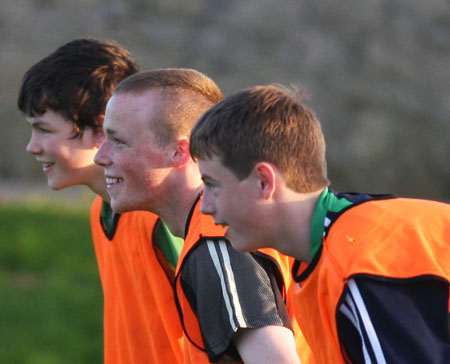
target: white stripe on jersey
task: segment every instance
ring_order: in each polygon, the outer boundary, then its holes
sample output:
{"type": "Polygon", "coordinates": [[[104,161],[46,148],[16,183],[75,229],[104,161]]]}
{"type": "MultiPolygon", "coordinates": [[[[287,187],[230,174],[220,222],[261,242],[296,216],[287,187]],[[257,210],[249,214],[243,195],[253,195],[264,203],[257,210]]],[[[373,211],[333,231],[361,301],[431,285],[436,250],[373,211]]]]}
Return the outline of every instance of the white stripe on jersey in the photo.
{"type": "Polygon", "coordinates": [[[345,299],[348,306],[344,305],[341,305],[340,310],[352,323],[354,325],[358,332],[361,340],[364,359],[365,364],[371,364],[372,362],[369,355],[366,344],[364,336],[363,336],[359,319],[355,305],[350,294],[348,294],[345,299]]]}
{"type": "Polygon", "coordinates": [[[365,329],[368,337],[377,362],[379,364],[386,364],[386,360],[380,344],[379,340],[368,312],[356,282],[351,278],[348,283],[348,287],[356,305],[357,310],[358,310],[361,317],[363,326],[365,329]]]}
{"type": "Polygon", "coordinates": [[[236,285],[233,272],[232,271],[229,256],[224,241],[219,241],[220,251],[225,264],[225,272],[224,272],[213,240],[207,240],[207,246],[217,272],[221,282],[222,294],[229,317],[230,324],[233,330],[236,331],[238,326],[234,319],[234,313],[231,300],[236,311],[236,316],[238,321],[239,327],[245,327],[245,322],[242,315],[242,310],[237,293],[236,285]],[[225,274],[230,287],[231,298],[228,292],[225,280],[225,274]]]}
{"type": "Polygon", "coordinates": [[[225,265],[225,269],[228,280],[229,285],[236,317],[238,322],[239,327],[245,327],[247,326],[242,312],[242,308],[239,300],[239,296],[237,290],[236,283],[233,271],[231,265],[229,254],[227,248],[226,241],[220,241],[219,245],[225,265]]]}

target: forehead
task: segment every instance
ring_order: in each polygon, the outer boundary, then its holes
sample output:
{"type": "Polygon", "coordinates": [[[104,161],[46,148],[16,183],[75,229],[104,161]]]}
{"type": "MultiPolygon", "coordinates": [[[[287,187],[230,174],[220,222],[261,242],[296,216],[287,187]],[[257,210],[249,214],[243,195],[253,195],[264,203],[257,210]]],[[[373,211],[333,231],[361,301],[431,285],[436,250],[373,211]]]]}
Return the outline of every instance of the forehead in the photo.
{"type": "Polygon", "coordinates": [[[27,116],[26,119],[29,124],[33,126],[34,125],[46,124],[47,125],[61,125],[65,126],[67,125],[72,126],[73,122],[72,121],[67,119],[61,114],[50,109],[47,109],[45,113],[41,115],[37,116],[27,116]]]}
{"type": "Polygon", "coordinates": [[[222,182],[234,182],[238,180],[229,168],[225,167],[218,156],[213,156],[210,158],[198,159],[198,163],[202,178],[206,180],[209,179],[222,182]]]}
{"type": "Polygon", "coordinates": [[[124,93],[114,94],[107,103],[105,114],[105,124],[121,124],[128,125],[132,123],[150,123],[154,118],[157,113],[159,107],[157,98],[153,95],[154,92],[139,93],[141,94],[129,93],[124,93]]]}
{"type": "Polygon", "coordinates": [[[123,138],[128,142],[136,146],[149,141],[155,142],[156,136],[151,124],[158,118],[160,105],[159,104],[159,94],[153,90],[148,92],[136,94],[134,93],[124,93],[114,94],[109,101],[106,108],[104,123],[104,129],[107,135],[123,138]]]}

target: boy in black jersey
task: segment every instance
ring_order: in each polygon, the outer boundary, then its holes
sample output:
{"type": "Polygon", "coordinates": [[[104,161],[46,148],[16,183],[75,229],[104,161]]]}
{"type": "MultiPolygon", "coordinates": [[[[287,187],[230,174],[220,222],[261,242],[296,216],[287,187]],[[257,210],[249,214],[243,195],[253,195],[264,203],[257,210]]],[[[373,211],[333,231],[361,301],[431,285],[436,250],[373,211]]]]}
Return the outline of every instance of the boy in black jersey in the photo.
{"type": "Polygon", "coordinates": [[[449,300],[450,260],[450,206],[440,202],[360,194],[337,193],[328,188],[324,138],[316,114],[304,104],[304,93],[278,85],[256,86],[234,93],[205,113],[194,127],[190,141],[191,155],[198,160],[205,187],[201,211],[214,217],[215,222],[227,228],[226,236],[235,248],[243,252],[269,246],[298,259],[292,271],[298,286],[292,291],[296,304],[296,316],[310,346],[315,361],[319,363],[450,363],[449,300]]]}

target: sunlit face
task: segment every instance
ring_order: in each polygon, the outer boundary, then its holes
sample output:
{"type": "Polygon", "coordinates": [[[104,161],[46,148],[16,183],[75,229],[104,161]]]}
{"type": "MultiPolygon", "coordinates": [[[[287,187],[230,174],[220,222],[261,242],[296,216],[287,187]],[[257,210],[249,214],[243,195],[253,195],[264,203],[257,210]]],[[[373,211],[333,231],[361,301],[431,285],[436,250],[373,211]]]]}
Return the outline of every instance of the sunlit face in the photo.
{"type": "Polygon", "coordinates": [[[169,147],[163,147],[155,143],[155,137],[151,129],[152,120],[157,117],[158,101],[160,97],[158,92],[152,90],[140,95],[124,93],[114,95],[109,101],[105,112],[104,129],[106,138],[100,147],[94,161],[104,168],[108,192],[110,196],[112,208],[117,212],[122,212],[134,210],[143,210],[156,211],[164,198],[168,187],[166,183],[171,171],[169,147]]]}
{"type": "Polygon", "coordinates": [[[81,138],[73,138],[73,123],[65,118],[60,114],[51,110],[47,110],[42,116],[28,117],[27,120],[32,129],[31,137],[26,149],[28,153],[33,154],[38,162],[42,164],[42,169],[47,177],[49,187],[55,190],[59,190],[70,186],[81,185],[93,186],[98,182],[96,180],[101,172],[100,168],[94,164],[94,157],[102,138],[91,128],[87,127],[84,132],[81,138]]]}
{"type": "Polygon", "coordinates": [[[230,241],[234,248],[240,251],[249,251],[268,246],[265,240],[264,233],[264,227],[263,210],[260,209],[264,202],[260,197],[260,193],[257,180],[253,174],[245,179],[240,180],[227,168],[221,163],[218,157],[215,156],[210,159],[201,159],[198,161],[200,170],[204,184],[204,189],[201,207],[201,212],[213,216],[215,223],[223,226],[227,226],[226,236],[230,241]]]}

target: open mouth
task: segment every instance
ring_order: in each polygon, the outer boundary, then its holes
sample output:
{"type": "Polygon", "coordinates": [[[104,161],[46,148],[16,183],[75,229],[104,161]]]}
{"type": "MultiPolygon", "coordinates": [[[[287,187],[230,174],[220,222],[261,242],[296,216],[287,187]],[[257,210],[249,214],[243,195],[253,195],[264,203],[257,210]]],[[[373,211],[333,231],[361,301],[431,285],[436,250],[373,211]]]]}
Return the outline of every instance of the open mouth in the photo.
{"type": "Polygon", "coordinates": [[[110,177],[106,177],[106,180],[107,188],[109,188],[122,182],[123,182],[123,178],[110,177]]]}
{"type": "Polygon", "coordinates": [[[54,164],[55,163],[49,162],[42,162],[42,168],[44,172],[48,172],[50,169],[54,164]]]}

